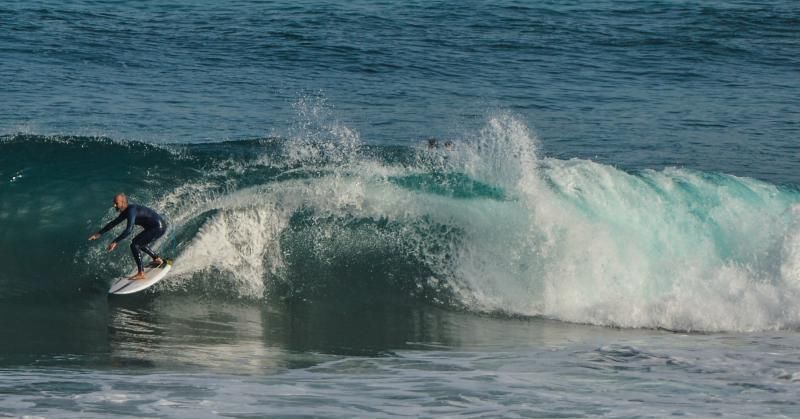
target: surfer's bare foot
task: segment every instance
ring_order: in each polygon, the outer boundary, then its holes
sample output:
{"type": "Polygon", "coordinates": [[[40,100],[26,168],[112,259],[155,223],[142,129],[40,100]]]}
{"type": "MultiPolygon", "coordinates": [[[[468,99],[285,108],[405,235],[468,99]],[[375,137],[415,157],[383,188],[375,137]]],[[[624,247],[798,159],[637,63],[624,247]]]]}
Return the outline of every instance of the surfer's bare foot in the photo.
{"type": "Polygon", "coordinates": [[[132,276],[128,279],[133,280],[142,280],[146,279],[145,273],[144,272],[140,272],[135,275],[132,276]]]}

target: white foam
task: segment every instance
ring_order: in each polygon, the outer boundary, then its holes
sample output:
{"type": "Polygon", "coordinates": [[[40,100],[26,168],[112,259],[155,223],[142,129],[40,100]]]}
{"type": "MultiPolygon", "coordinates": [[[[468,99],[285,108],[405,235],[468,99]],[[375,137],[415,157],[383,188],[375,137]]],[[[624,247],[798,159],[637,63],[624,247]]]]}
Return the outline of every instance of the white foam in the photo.
{"type": "Polygon", "coordinates": [[[791,199],[772,185],[731,176],[705,177],[687,170],[671,169],[634,176],[609,166],[581,160],[561,161],[549,159],[539,163],[532,156],[516,150],[535,149],[536,139],[505,116],[490,122],[481,136],[481,147],[491,138],[504,147],[482,147],[482,153],[472,160],[473,174],[493,183],[511,185],[517,176],[515,191],[520,200],[502,216],[487,217],[495,231],[491,231],[481,218],[463,227],[470,233],[460,253],[455,280],[467,283],[461,289],[465,300],[478,310],[500,310],[517,314],[542,315],[570,321],[629,327],[658,327],[687,330],[754,330],[790,327],[800,322],[794,302],[800,295],[786,280],[796,283],[800,244],[794,231],[789,231],[784,214],[791,199]],[[544,178],[553,186],[545,186],[544,178]]]}
{"type": "MultiPolygon", "coordinates": [[[[518,118],[504,113],[490,118],[482,131],[457,143],[452,150],[421,150],[415,166],[390,165],[360,155],[358,134],[329,116],[313,130],[304,123],[284,146],[283,155],[265,157],[248,163],[323,174],[226,192],[211,181],[188,184],[161,200],[178,228],[206,213],[212,214],[183,250],[174,274],[188,281],[197,273],[212,270],[230,272],[240,295],[259,297],[284,265],[280,239],[294,213],[304,208],[312,210],[315,216],[383,220],[407,226],[436,225],[458,234],[436,238],[412,228],[404,229],[402,239],[392,235],[373,237],[374,241],[404,239],[417,261],[433,270],[433,278],[419,278],[421,284],[441,284],[472,310],[546,316],[563,320],[604,325],[713,331],[726,330],[744,331],[796,327],[800,322],[800,312],[794,303],[800,295],[800,233],[797,196],[766,183],[732,176],[705,174],[676,168],[632,174],[592,161],[544,159],[537,157],[538,140],[518,118]],[[391,177],[433,172],[458,173],[503,190],[506,199],[461,199],[404,188],[387,180],[391,177]],[[430,240],[440,240],[437,252],[431,251],[430,240]]],[[[320,253],[353,252],[349,257],[359,257],[359,244],[338,244],[320,253]]],[[[312,105],[305,113],[319,113],[312,105]]]]}

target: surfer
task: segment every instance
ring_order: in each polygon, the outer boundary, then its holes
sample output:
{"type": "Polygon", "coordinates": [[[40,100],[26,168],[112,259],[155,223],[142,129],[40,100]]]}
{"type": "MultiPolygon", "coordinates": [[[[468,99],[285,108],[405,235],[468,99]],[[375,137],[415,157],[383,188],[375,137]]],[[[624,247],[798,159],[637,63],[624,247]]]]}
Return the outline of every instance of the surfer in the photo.
{"type": "MultiPolygon", "coordinates": [[[[434,150],[439,149],[439,143],[437,139],[435,138],[429,138],[427,141],[427,148],[431,150],[434,150]]],[[[455,145],[452,140],[447,140],[444,144],[444,148],[449,151],[453,150],[455,145]]]]}
{"type": "Polygon", "coordinates": [[[119,242],[131,234],[135,225],[141,225],[145,229],[133,239],[130,246],[139,272],[130,278],[134,280],[146,279],[141,258],[141,251],[143,251],[153,259],[151,266],[160,266],[164,263],[163,259],[148,247],[150,243],[159,238],[166,232],[167,226],[161,216],[153,210],[142,205],[129,204],[126,195],[119,192],[114,198],[114,207],[121,214],[96,233],[89,237],[89,240],[96,240],[123,221],[127,219],[127,227],[108,247],[109,252],[115,250],[119,242]]]}

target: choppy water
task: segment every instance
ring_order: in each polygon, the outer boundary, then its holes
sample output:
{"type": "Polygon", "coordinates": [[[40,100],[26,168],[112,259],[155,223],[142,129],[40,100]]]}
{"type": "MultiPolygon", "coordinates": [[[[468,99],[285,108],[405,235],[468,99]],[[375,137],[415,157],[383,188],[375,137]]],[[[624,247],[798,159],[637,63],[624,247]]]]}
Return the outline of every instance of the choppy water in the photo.
{"type": "Polygon", "coordinates": [[[546,416],[796,416],[800,311],[800,178],[798,174],[800,11],[794,2],[493,2],[301,2],[290,5],[252,2],[40,2],[0,4],[0,264],[0,414],[86,417],[112,414],[142,416],[546,416]],[[160,247],[178,259],[172,276],[150,293],[108,300],[105,293],[111,277],[127,272],[132,261],[124,250],[110,255],[85,238],[113,216],[110,199],[119,190],[165,214],[172,229],[160,247]]]}
{"type": "Polygon", "coordinates": [[[214,302],[161,293],[157,298],[114,300],[93,305],[55,307],[64,316],[54,318],[39,310],[16,306],[3,306],[3,332],[17,335],[0,360],[2,407],[3,414],[70,417],[145,416],[196,417],[309,416],[342,417],[451,416],[536,417],[692,415],[738,417],[796,415],[798,390],[798,338],[791,332],[690,334],[584,326],[540,319],[503,319],[430,308],[373,304],[352,305],[308,303],[261,306],[214,302]],[[7,319],[21,313],[26,320],[23,325],[7,319]],[[46,338],[36,331],[49,330],[46,338]]]}

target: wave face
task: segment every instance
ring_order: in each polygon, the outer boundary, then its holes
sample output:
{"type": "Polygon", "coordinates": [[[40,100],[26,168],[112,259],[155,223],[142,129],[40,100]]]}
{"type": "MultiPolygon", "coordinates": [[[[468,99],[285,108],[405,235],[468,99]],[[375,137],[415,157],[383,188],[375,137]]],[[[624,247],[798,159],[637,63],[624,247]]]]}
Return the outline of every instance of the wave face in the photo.
{"type": "Polygon", "coordinates": [[[537,153],[538,141],[525,125],[508,114],[491,116],[482,129],[458,140],[452,148],[366,146],[353,131],[334,122],[315,134],[222,143],[160,146],[98,138],[15,135],[0,139],[0,299],[8,301],[104,293],[110,278],[128,271],[132,263],[126,247],[108,256],[104,249],[110,235],[98,244],[85,239],[114,216],[110,200],[118,190],[166,215],[172,229],[161,243],[162,251],[178,258],[171,280],[159,285],[162,292],[186,292],[226,298],[291,298],[340,301],[389,300],[429,303],[480,312],[543,317],[601,325],[701,331],[782,329],[800,326],[800,204],[798,189],[729,175],[672,168],[631,173],[588,160],[543,158],[537,153]]]}

